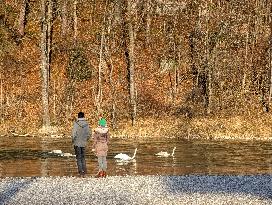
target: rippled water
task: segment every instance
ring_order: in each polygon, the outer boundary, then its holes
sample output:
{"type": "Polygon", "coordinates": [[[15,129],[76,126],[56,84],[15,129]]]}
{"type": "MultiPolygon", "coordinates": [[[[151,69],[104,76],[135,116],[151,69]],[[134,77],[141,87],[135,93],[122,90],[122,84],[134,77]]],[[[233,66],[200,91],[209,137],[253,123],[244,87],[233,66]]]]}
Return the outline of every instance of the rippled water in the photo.
{"type": "MultiPolygon", "coordinates": [[[[176,175],[199,174],[272,174],[272,146],[271,142],[214,141],[159,139],[138,140],[132,139],[112,139],[108,156],[108,175],[176,175]],[[138,149],[135,160],[128,163],[119,163],[114,158],[115,155],[121,152],[132,156],[136,146],[138,149]],[[173,147],[177,147],[174,156],[164,157],[159,157],[154,154],[163,151],[172,152],[173,147]]],[[[64,157],[48,153],[53,150],[61,150],[66,153],[74,153],[70,138],[47,138],[21,137],[0,137],[0,177],[13,176],[72,176],[77,175],[77,171],[76,162],[74,157],[64,157]]],[[[89,175],[94,175],[98,172],[96,158],[88,147],[86,159],[89,175]]]]}

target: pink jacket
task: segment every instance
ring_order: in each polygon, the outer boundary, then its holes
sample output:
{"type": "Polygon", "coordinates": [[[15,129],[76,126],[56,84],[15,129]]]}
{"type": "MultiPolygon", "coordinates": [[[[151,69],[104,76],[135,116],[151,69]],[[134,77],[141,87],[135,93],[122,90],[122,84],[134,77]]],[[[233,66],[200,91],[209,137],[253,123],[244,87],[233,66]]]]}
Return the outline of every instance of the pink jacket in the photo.
{"type": "Polygon", "coordinates": [[[107,156],[108,147],[109,139],[109,129],[106,127],[102,127],[98,126],[94,131],[93,138],[93,147],[95,150],[95,152],[98,157],[101,156],[107,156]]]}

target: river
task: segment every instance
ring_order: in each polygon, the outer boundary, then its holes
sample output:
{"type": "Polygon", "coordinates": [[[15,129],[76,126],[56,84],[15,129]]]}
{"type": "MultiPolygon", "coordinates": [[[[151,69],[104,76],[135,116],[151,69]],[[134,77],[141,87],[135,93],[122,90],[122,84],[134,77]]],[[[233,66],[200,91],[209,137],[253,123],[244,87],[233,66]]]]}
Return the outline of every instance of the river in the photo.
{"type": "MultiPolygon", "coordinates": [[[[119,175],[187,175],[193,174],[208,175],[272,174],[272,143],[267,141],[241,141],[227,140],[219,141],[197,140],[165,139],[152,139],[111,139],[109,149],[108,158],[108,175],[114,176],[119,175]],[[132,156],[136,147],[138,149],[136,155],[135,160],[128,162],[119,162],[113,157],[117,154],[122,152],[132,156]],[[176,148],[174,156],[162,157],[154,155],[161,151],[166,151],[170,154],[175,146],[176,148]]],[[[60,150],[64,153],[74,153],[70,138],[65,137],[63,138],[19,137],[2,137],[0,139],[0,177],[7,177],[44,176],[77,176],[77,170],[75,157],[66,157],[55,154],[49,154],[53,150],[60,150]]],[[[96,156],[92,153],[90,148],[87,146],[86,156],[88,175],[91,176],[96,174],[98,170],[96,156]]]]}

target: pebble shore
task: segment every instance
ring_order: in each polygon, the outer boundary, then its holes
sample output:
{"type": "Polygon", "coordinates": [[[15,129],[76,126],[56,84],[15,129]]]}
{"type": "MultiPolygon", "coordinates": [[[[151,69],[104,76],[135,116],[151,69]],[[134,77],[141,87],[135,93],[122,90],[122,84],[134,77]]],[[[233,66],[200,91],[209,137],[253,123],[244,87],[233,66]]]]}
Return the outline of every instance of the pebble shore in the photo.
{"type": "Polygon", "coordinates": [[[18,177],[13,178],[9,177],[0,179],[0,205],[27,205],[31,204],[36,205],[57,205],[68,204],[123,205],[173,205],[192,204],[196,205],[201,204],[206,204],[226,205],[231,204],[272,205],[272,175],[246,175],[232,176],[224,175],[220,176],[194,175],[187,175],[185,176],[110,176],[106,178],[98,178],[88,177],[84,178],[74,177],[18,177]]]}

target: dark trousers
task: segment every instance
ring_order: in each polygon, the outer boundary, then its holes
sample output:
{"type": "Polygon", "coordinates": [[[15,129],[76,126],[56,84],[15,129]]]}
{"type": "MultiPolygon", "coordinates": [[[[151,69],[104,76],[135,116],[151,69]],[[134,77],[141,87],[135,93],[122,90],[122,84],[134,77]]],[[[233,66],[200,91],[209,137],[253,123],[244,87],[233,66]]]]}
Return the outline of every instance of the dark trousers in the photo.
{"type": "Polygon", "coordinates": [[[78,170],[79,174],[86,174],[87,172],[85,157],[85,148],[83,147],[74,146],[77,162],[78,170]]]}

